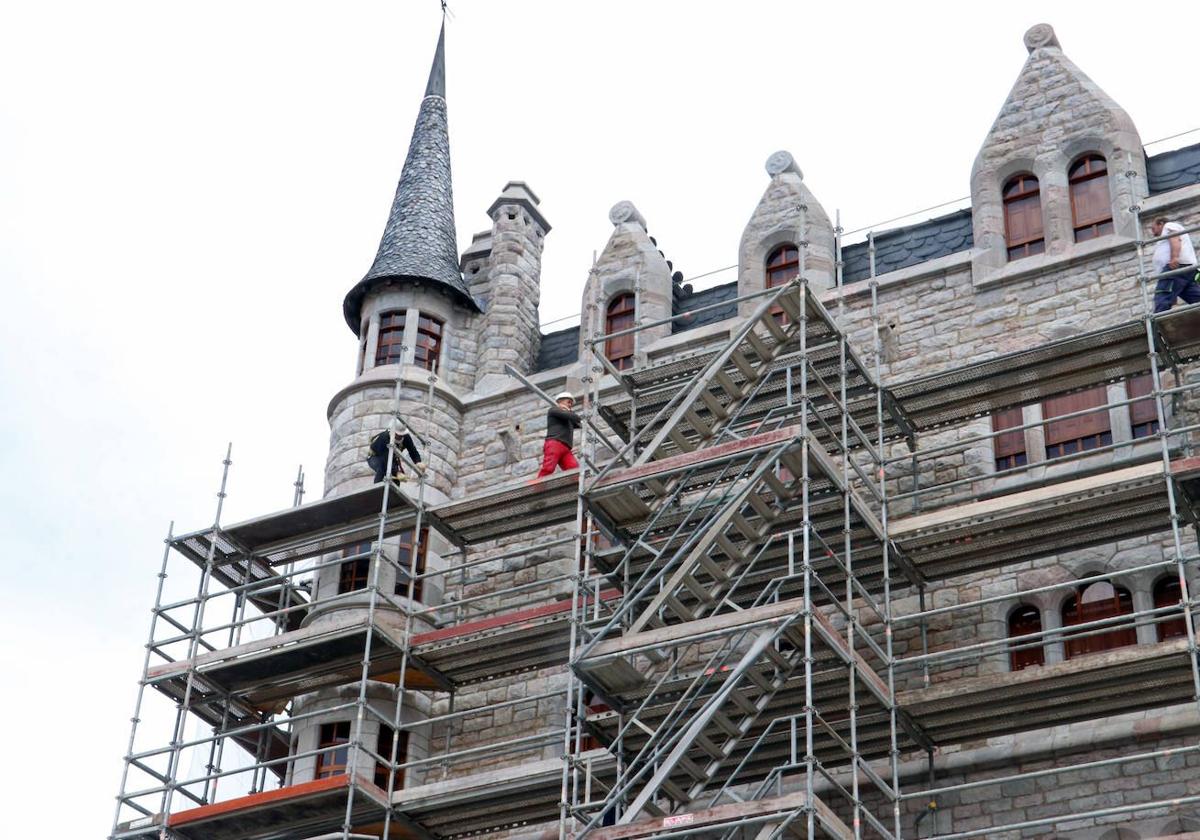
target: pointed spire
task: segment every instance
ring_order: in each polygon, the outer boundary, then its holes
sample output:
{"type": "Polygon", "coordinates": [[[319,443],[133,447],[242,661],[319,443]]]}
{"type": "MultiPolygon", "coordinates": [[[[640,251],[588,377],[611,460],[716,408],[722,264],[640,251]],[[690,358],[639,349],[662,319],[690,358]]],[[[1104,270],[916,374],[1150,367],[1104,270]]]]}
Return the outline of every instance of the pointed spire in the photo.
{"type": "Polygon", "coordinates": [[[443,21],[423,100],[420,105],[407,156],[376,257],[365,277],[346,296],[343,306],[344,316],[351,329],[358,333],[362,302],[368,290],[379,282],[390,280],[426,282],[440,285],[473,310],[479,310],[462,278],[456,241],[445,86],[445,29],[443,21]]]}

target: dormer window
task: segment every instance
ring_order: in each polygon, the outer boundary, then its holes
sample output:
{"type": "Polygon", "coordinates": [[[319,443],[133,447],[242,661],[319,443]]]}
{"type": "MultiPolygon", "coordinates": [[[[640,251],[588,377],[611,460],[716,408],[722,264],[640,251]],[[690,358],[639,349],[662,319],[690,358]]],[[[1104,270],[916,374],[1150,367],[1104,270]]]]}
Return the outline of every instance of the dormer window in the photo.
{"type": "MultiPolygon", "coordinates": [[[[765,287],[769,289],[784,285],[799,276],[799,252],[797,246],[791,243],[786,243],[776,248],[767,258],[765,268],[765,287]]],[[[781,306],[774,306],[771,311],[778,323],[786,323],[786,317],[781,306]]]]}
{"type": "Polygon", "coordinates": [[[1008,259],[1012,260],[1043,253],[1045,249],[1044,229],[1041,210],[1039,182],[1033,174],[1026,173],[1013,176],[1004,186],[1003,193],[1005,228],[1008,259]]]}
{"type": "MultiPolygon", "coordinates": [[[[634,327],[636,306],[635,295],[631,293],[622,293],[613,298],[607,306],[605,330],[606,336],[634,327]]],[[[619,371],[631,368],[634,362],[634,333],[628,333],[623,335],[608,338],[605,343],[604,355],[619,371]]]]}
{"type": "Polygon", "coordinates": [[[1069,189],[1075,240],[1079,242],[1113,233],[1112,204],[1109,189],[1107,167],[1105,157],[1092,153],[1083,156],[1073,163],[1069,171],[1069,189]]]}

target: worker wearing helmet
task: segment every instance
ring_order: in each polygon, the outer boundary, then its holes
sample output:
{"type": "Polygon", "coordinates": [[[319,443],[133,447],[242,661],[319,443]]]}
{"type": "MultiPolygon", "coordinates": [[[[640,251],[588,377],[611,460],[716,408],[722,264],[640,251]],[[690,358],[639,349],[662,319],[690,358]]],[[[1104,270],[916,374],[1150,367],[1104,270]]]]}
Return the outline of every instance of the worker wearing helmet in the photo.
{"type": "Polygon", "coordinates": [[[575,402],[574,397],[570,392],[564,391],[555,396],[556,406],[548,409],[546,438],[544,444],[542,466],[536,478],[542,478],[551,474],[560,466],[565,470],[578,469],[578,463],[572,452],[574,437],[574,429],[581,426],[581,418],[571,410],[575,402]]]}

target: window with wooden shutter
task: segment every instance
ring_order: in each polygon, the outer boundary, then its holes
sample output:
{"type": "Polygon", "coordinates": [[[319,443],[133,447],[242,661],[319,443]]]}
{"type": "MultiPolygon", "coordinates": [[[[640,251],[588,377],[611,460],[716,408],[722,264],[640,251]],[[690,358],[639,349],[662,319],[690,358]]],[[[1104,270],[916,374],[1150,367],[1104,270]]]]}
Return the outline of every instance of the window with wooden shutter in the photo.
{"type": "MultiPolygon", "coordinates": [[[[1180,582],[1177,576],[1163,578],[1158,581],[1153,590],[1154,608],[1172,607],[1181,608],[1182,599],[1180,582]]],[[[1156,625],[1158,641],[1162,641],[1172,638],[1181,637],[1187,635],[1185,620],[1182,616],[1175,618],[1167,618],[1171,613],[1165,613],[1158,616],[1160,622],[1156,625]]]]}
{"type": "Polygon", "coordinates": [[[1040,200],[1039,180],[1031,174],[1025,173],[1014,176],[1006,183],[1003,190],[1003,202],[1008,259],[1013,260],[1044,252],[1044,230],[1040,200]]]}
{"type": "MultiPolygon", "coordinates": [[[[1024,430],[1018,430],[999,435],[993,439],[995,466],[997,472],[1025,465],[1027,460],[1024,430]]],[[[1023,413],[1021,407],[992,414],[992,426],[995,433],[1005,429],[1021,426],[1023,422],[1023,413]]]]}
{"type": "MultiPolygon", "coordinates": [[[[799,276],[799,252],[797,246],[791,243],[787,243],[778,247],[768,256],[765,267],[765,282],[766,288],[772,288],[784,285],[799,276]]],[[[783,324],[787,322],[787,316],[779,305],[772,307],[771,312],[777,322],[783,324]]]]}
{"type": "Polygon", "coordinates": [[[1108,411],[1100,407],[1107,406],[1107,387],[1102,385],[1085,391],[1050,398],[1042,403],[1043,417],[1048,421],[1055,417],[1091,409],[1097,410],[1078,416],[1045,423],[1046,458],[1053,458],[1112,444],[1111,426],[1108,411]]]}
{"type": "Polygon", "coordinates": [[[1112,207],[1109,191],[1107,166],[1104,156],[1092,153],[1079,158],[1069,169],[1069,189],[1075,237],[1077,242],[1104,236],[1113,232],[1112,207]]]}
{"type": "Polygon", "coordinates": [[[1132,400],[1139,400],[1129,404],[1129,410],[1132,433],[1132,438],[1150,437],[1158,432],[1157,408],[1155,398],[1151,396],[1153,379],[1150,373],[1128,380],[1126,384],[1128,398],[1132,400]]]}
{"type": "MultiPolygon", "coordinates": [[[[1116,587],[1103,580],[1088,586],[1066,601],[1062,609],[1063,627],[1069,627],[1134,613],[1130,592],[1122,587],[1116,587]]],[[[1078,656],[1136,644],[1136,633],[1132,622],[1123,622],[1112,629],[1095,628],[1079,631],[1090,635],[1083,636],[1065,633],[1067,659],[1078,656]]]]}
{"type": "MultiPolygon", "coordinates": [[[[635,327],[636,300],[634,293],[622,293],[613,298],[607,305],[605,333],[610,334],[635,327]]],[[[619,370],[626,370],[632,368],[634,361],[634,332],[608,338],[605,343],[604,356],[619,370]]]]}
{"type": "MultiPolygon", "coordinates": [[[[1035,606],[1020,606],[1010,615],[1008,625],[1008,637],[1014,638],[1030,634],[1040,633],[1042,629],[1040,613],[1035,606]]],[[[1043,665],[1045,661],[1044,648],[1039,640],[1026,640],[1020,643],[1021,647],[1010,650],[1010,670],[1016,671],[1035,665],[1043,665]]]]}

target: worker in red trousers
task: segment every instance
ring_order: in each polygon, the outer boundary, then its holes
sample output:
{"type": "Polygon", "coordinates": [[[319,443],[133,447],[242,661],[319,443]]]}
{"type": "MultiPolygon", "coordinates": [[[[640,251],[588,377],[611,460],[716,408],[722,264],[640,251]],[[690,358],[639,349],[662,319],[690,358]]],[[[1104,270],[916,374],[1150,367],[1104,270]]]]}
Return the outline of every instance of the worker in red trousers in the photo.
{"type": "Polygon", "coordinates": [[[581,427],[581,418],[571,410],[575,402],[573,395],[569,392],[564,391],[555,396],[556,406],[548,409],[546,438],[544,442],[543,461],[537,478],[542,478],[552,474],[559,465],[565,470],[578,469],[578,463],[572,452],[574,436],[574,429],[581,427]]]}

